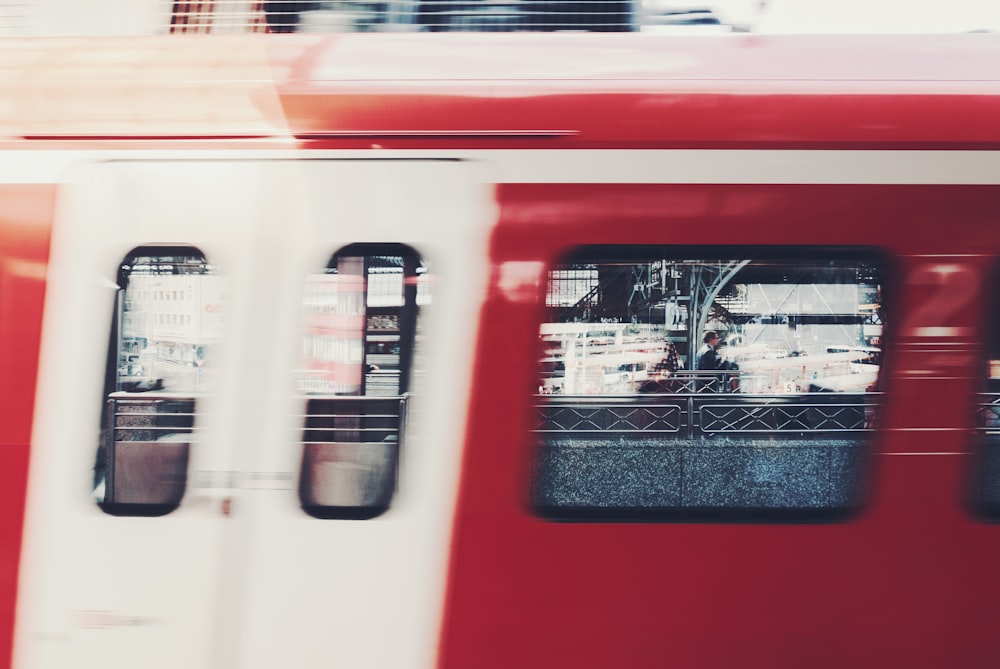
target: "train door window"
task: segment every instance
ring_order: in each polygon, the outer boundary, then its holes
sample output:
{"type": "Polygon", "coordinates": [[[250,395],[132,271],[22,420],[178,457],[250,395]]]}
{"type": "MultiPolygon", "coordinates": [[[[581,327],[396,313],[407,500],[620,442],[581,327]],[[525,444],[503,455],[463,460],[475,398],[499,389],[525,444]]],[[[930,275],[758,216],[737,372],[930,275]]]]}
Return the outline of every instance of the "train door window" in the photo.
{"type": "Polygon", "coordinates": [[[302,508],[317,518],[365,519],[378,515],[388,508],[395,491],[400,449],[403,441],[408,399],[422,377],[418,309],[430,302],[427,267],[413,250],[397,244],[361,244],[344,247],[332,257],[324,271],[307,277],[304,305],[304,336],[299,389],[305,396],[306,410],[299,492],[302,508]]]}
{"type": "Polygon", "coordinates": [[[882,340],[881,263],[869,252],[797,249],[776,253],[772,249],[736,248],[603,247],[583,249],[549,270],[544,318],[539,331],[539,370],[533,500],[537,513],[555,519],[762,519],[838,517],[857,509],[863,489],[865,447],[875,427],[882,340]]]}
{"type": "Polygon", "coordinates": [[[116,515],[162,515],[178,507],[185,492],[189,451],[197,441],[196,417],[199,399],[212,390],[215,370],[214,352],[224,333],[225,281],[199,250],[191,247],[147,247],[134,250],[121,263],[118,274],[118,288],[107,360],[101,435],[95,469],[94,492],[102,509],[116,515]]]}

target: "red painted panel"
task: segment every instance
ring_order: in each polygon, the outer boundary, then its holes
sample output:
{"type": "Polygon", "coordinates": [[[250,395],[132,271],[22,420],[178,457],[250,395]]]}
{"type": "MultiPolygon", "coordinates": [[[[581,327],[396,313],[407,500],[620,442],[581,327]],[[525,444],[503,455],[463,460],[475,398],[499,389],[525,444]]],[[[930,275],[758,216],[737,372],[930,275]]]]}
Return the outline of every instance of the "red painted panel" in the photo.
{"type": "Polygon", "coordinates": [[[597,90],[594,83],[504,83],[505,93],[498,97],[496,84],[472,84],[456,89],[454,85],[425,84],[414,90],[364,90],[346,84],[322,96],[290,90],[281,97],[290,124],[299,137],[323,139],[332,147],[361,137],[359,148],[369,148],[374,141],[382,148],[414,148],[418,146],[504,148],[928,148],[998,148],[1000,133],[994,120],[1000,112],[998,96],[895,93],[858,95],[855,88],[842,84],[816,87],[774,82],[723,92],[688,90],[674,82],[637,84],[633,90],[597,90]]]}
{"type": "Polygon", "coordinates": [[[319,140],[319,146],[361,148],[470,147],[495,148],[836,147],[965,147],[980,150],[1000,146],[1000,131],[994,121],[1000,107],[996,72],[983,65],[998,58],[997,45],[965,38],[888,37],[750,37],[729,39],[620,36],[477,35],[474,55],[466,42],[450,36],[410,43],[400,36],[346,36],[313,42],[299,52],[292,43],[270,45],[277,85],[288,126],[297,137],[319,140]]]}
{"type": "Polygon", "coordinates": [[[6,667],[10,661],[28,467],[30,437],[37,370],[50,231],[56,192],[54,185],[0,185],[0,380],[0,468],[2,483],[0,487],[0,659],[6,667]]]}
{"type": "MultiPolygon", "coordinates": [[[[924,261],[917,254],[974,254],[969,261],[978,267],[1000,252],[1000,231],[994,222],[1000,196],[998,187],[799,186],[631,186],[515,185],[500,187],[501,221],[492,243],[494,278],[484,311],[456,526],[441,661],[442,667],[890,667],[993,666],[1000,653],[1000,584],[993,565],[1000,552],[1000,531],[972,516],[964,504],[971,461],[971,410],[981,366],[966,350],[927,359],[927,348],[912,340],[887,362],[887,424],[873,446],[866,503],[858,517],[835,523],[766,524],[700,523],[554,523],[534,517],[527,506],[532,449],[529,433],[541,286],[530,295],[503,289],[499,282],[505,261],[553,261],[576,244],[843,245],[878,247],[900,258],[888,267],[892,304],[905,314],[921,301],[924,284],[911,280],[924,261]],[[932,390],[912,369],[927,369],[937,377],[932,390]]],[[[949,324],[976,330],[983,325],[979,306],[970,304],[948,316],[949,324]]]]}

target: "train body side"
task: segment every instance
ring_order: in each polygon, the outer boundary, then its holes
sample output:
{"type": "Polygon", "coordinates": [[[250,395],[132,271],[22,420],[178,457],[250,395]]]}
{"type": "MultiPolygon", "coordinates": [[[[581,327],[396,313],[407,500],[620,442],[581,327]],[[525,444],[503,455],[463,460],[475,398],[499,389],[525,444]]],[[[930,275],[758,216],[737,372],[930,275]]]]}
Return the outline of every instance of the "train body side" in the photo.
{"type": "Polygon", "coordinates": [[[972,425],[983,372],[979,334],[987,329],[980,300],[996,262],[983,248],[998,243],[990,210],[998,195],[996,187],[805,185],[588,186],[531,184],[502,187],[503,216],[493,244],[494,263],[504,268],[548,267],[566,252],[565,225],[574,221],[573,244],[605,246],[648,244],[703,249],[724,239],[727,251],[754,245],[832,248],[853,239],[889,252],[895,285],[893,314],[902,321],[888,336],[883,423],[863,467],[868,480],[858,514],[835,521],[747,522],[736,517],[706,522],[693,515],[673,522],[601,520],[553,522],[530,510],[537,443],[524,437],[538,424],[532,403],[511,404],[535,378],[526,362],[520,375],[500,372],[537,338],[538,298],[532,287],[545,278],[522,276],[522,294],[495,284],[484,311],[476,378],[494,381],[476,387],[469,425],[508,447],[476,448],[476,435],[470,435],[457,521],[444,658],[454,666],[567,665],[578,666],[896,666],[989,665],[996,653],[988,610],[1000,593],[986,563],[998,547],[994,525],[975,515],[970,504],[979,454],[972,425]],[[938,305],[933,325],[962,335],[942,338],[922,336],[913,317],[932,301],[938,305]],[[971,279],[968,293],[957,294],[928,279],[943,271],[971,279]],[[947,242],[917,233],[942,225],[963,227],[947,242]]]}
{"type": "Polygon", "coordinates": [[[31,669],[73,665],[235,667],[291,666],[456,667],[990,666],[1000,650],[995,634],[1000,583],[991,572],[1000,536],[968,503],[978,461],[975,415],[990,343],[992,282],[1000,253],[1000,133],[996,74],[983,70],[1000,46],[989,39],[914,41],[679,41],[516,37],[517,60],[501,39],[477,46],[446,38],[404,59],[411,38],[315,38],[190,41],[191,51],[228,65],[207,76],[199,64],[173,62],[167,41],[102,42],[81,53],[54,41],[19,44],[25,74],[0,131],[0,255],[0,354],[3,364],[4,554],[0,564],[0,655],[31,669]],[[668,520],[555,522],[533,507],[538,339],[549,271],[577,249],[796,249],[822,254],[864,248],[882,256],[892,310],[884,345],[882,420],[866,452],[864,500],[848,518],[786,522],[668,520]],[[433,301],[424,320],[426,387],[415,396],[393,504],[372,519],[325,519],[304,514],[295,491],[301,474],[303,402],[292,381],[302,343],[303,285],[336,253],[358,243],[411,248],[432,268],[433,301]],[[103,512],[95,497],[93,471],[119,268],[134,249],[195,248],[224,270],[232,284],[217,392],[197,419],[207,438],[191,457],[184,500],[166,515],[122,517],[103,512]],[[129,70],[99,67],[117,55],[142,64],[129,70]]]}

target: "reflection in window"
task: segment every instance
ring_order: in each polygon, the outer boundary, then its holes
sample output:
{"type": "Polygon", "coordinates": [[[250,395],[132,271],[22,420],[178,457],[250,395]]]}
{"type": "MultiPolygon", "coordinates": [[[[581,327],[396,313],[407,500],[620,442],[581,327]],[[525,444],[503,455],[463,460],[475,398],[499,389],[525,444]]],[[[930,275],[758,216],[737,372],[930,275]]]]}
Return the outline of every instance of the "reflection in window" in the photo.
{"type": "Polygon", "coordinates": [[[861,468],[866,434],[875,426],[874,392],[878,386],[882,338],[881,279],[874,259],[854,253],[834,258],[805,250],[783,257],[752,249],[723,254],[714,248],[679,254],[668,248],[587,250],[550,271],[546,321],[540,325],[540,369],[537,434],[540,444],[534,501],[542,515],[580,517],[719,514],[724,517],[785,512],[842,513],[856,507],[862,483],[861,468]],[[578,295],[575,302],[553,296],[578,295]]]}
{"type": "Polygon", "coordinates": [[[195,440],[195,420],[198,397],[210,391],[214,383],[216,346],[222,340],[227,299],[225,282],[197,249],[186,247],[151,247],[138,249],[124,259],[118,271],[118,289],[107,365],[101,437],[95,469],[95,494],[104,510],[118,515],[159,515],[174,510],[184,496],[189,447],[195,440]]]}
{"type": "Polygon", "coordinates": [[[419,360],[418,305],[430,304],[427,268],[415,253],[405,246],[384,245],[351,245],[334,254],[323,273],[307,276],[304,303],[304,328],[302,362],[298,379],[300,392],[307,396],[303,459],[299,490],[303,508],[314,516],[326,518],[370,518],[387,509],[395,489],[398,457],[404,429],[408,396],[420,376],[413,361],[419,360]]]}

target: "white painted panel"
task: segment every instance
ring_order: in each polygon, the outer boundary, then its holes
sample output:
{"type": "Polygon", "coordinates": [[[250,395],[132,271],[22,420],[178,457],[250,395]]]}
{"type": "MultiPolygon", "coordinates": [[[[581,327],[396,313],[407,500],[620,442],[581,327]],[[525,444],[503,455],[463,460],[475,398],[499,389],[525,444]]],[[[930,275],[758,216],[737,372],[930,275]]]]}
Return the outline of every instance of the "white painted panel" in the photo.
{"type": "Polygon", "coordinates": [[[206,161],[116,162],[79,166],[61,192],[53,241],[33,442],[15,655],[16,667],[38,669],[72,666],[236,668],[274,666],[426,667],[434,664],[476,323],[485,284],[487,233],[494,216],[490,191],[468,163],[440,161],[206,161]],[[305,276],[322,268],[333,251],[351,242],[408,243],[429,262],[436,276],[434,306],[423,311],[430,347],[427,395],[417,401],[425,430],[409,439],[394,505],[373,521],[316,520],[300,510],[297,495],[301,401],[295,397],[292,371],[301,345],[301,295],[305,276]],[[104,366],[118,265],[132,248],[153,243],[196,245],[232,281],[229,320],[220,362],[218,395],[198,405],[206,440],[192,451],[187,493],[180,509],[160,519],[106,516],[94,503],[90,489],[102,398],[104,366]],[[235,488],[197,482],[221,480],[235,471],[235,488]]]}

